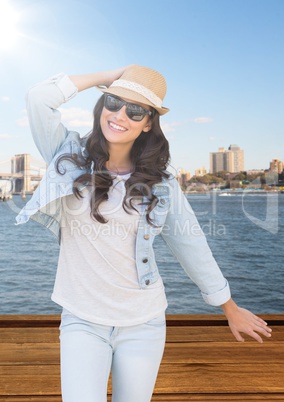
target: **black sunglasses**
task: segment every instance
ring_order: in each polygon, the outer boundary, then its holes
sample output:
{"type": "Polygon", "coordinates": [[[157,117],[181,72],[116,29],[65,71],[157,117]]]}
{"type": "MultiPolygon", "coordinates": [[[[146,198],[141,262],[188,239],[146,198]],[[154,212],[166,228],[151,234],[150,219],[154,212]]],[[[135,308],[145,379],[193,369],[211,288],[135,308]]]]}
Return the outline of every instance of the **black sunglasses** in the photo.
{"type": "Polygon", "coordinates": [[[136,121],[142,121],[146,114],[147,115],[152,116],[152,111],[146,109],[139,105],[134,103],[130,103],[125,101],[119,97],[112,95],[108,94],[104,94],[104,107],[108,110],[112,112],[116,112],[120,110],[125,104],[126,108],[126,114],[131,120],[136,121]]]}

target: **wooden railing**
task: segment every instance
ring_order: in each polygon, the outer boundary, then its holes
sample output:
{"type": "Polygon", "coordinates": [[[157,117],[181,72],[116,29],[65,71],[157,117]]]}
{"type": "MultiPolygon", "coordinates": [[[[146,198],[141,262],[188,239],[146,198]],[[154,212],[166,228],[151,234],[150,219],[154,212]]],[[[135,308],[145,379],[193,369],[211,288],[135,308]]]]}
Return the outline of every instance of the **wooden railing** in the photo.
{"type": "MultiPolygon", "coordinates": [[[[219,401],[284,401],[284,315],[262,315],[273,329],[273,336],[262,344],[249,339],[242,343],[236,342],[229,330],[224,316],[208,315],[169,315],[167,319],[167,342],[152,401],[168,402],[173,401],[219,401]]],[[[0,316],[0,402],[61,402],[60,389],[59,344],[59,316],[8,316],[0,316]]],[[[109,401],[111,393],[111,382],[109,388],[109,401]]]]}

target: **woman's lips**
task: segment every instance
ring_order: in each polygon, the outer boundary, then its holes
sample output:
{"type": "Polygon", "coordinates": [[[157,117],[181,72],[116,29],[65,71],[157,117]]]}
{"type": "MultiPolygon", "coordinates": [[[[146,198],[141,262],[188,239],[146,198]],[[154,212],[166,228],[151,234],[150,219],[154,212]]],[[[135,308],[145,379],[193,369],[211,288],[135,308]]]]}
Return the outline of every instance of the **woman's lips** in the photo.
{"type": "Polygon", "coordinates": [[[110,121],[108,121],[108,124],[111,129],[119,132],[124,132],[128,130],[126,128],[115,123],[110,121]]]}

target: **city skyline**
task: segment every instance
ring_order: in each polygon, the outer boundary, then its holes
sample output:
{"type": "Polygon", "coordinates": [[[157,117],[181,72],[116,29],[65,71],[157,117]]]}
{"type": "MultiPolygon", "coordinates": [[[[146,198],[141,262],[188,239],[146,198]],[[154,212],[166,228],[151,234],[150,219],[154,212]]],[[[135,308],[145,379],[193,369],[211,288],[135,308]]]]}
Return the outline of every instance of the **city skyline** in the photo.
{"type": "MultiPolygon", "coordinates": [[[[31,165],[31,171],[40,172],[39,174],[43,174],[46,168],[46,164],[41,157],[37,158],[30,154],[25,152],[10,156],[9,160],[1,161],[0,159],[0,173],[13,173],[13,166],[14,160],[17,156],[28,155],[33,161],[33,165],[31,165]]],[[[277,158],[271,158],[267,163],[265,167],[261,167],[258,169],[242,169],[237,171],[266,171],[271,170],[271,166],[276,163],[278,167],[280,163],[283,168],[281,171],[284,169],[284,161],[277,158]]],[[[185,173],[190,173],[191,177],[195,175],[196,171],[202,171],[205,167],[206,173],[203,174],[213,173],[203,165],[199,163],[199,166],[195,168],[193,174],[186,169],[182,167],[175,169],[175,173],[178,174],[180,170],[185,173]]],[[[212,153],[218,153],[218,151],[214,152],[215,151],[209,153],[209,160],[212,153]]],[[[199,176],[202,174],[198,174],[199,176]]],[[[210,167],[210,160],[209,165],[210,167]]],[[[278,169],[279,171],[279,166],[278,169]]],[[[233,173],[235,172],[230,172],[233,173]]]]}
{"type": "MultiPolygon", "coordinates": [[[[161,125],[170,144],[172,159],[171,163],[175,170],[184,169],[194,174],[195,169],[205,166],[209,172],[209,154],[221,147],[227,148],[231,144],[237,143],[246,153],[245,170],[267,169],[272,159],[284,160],[283,131],[284,85],[283,73],[284,59],[284,2],[280,0],[230,0],[198,0],[181,0],[177,3],[168,0],[144,1],[141,8],[129,0],[104,2],[90,0],[80,1],[72,0],[68,1],[0,0],[1,21],[0,40],[1,74],[0,95],[0,162],[15,154],[28,153],[39,159],[39,154],[33,142],[29,128],[25,108],[25,95],[29,87],[58,72],[73,74],[109,69],[133,63],[149,66],[161,72],[167,80],[168,90],[164,104],[171,112],[161,118],[161,125]],[[5,15],[3,4],[11,6],[14,12],[5,15]],[[5,19],[11,23],[3,30],[5,19]]],[[[94,88],[82,93],[61,108],[63,121],[70,129],[79,131],[82,136],[91,129],[92,109],[100,94],[94,88]]]]}

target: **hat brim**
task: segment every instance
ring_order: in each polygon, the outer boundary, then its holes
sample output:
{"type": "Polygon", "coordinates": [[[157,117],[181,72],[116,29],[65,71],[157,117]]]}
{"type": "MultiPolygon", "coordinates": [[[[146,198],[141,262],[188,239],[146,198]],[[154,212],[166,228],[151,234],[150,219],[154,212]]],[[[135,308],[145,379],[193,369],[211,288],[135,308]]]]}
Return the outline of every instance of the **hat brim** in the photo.
{"type": "Polygon", "coordinates": [[[107,88],[105,87],[95,86],[95,88],[96,88],[102,92],[111,94],[136,102],[142,103],[146,105],[150,106],[156,110],[161,115],[163,115],[170,111],[169,110],[168,108],[162,107],[161,108],[156,106],[146,98],[142,95],[136,92],[130,90],[126,88],[118,87],[111,87],[107,88]]]}

